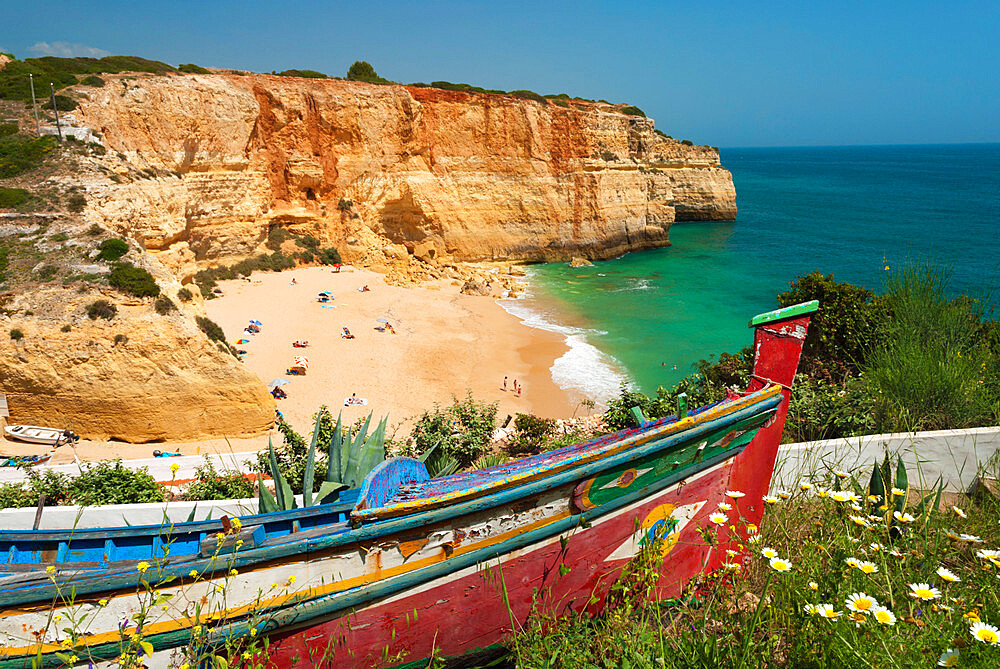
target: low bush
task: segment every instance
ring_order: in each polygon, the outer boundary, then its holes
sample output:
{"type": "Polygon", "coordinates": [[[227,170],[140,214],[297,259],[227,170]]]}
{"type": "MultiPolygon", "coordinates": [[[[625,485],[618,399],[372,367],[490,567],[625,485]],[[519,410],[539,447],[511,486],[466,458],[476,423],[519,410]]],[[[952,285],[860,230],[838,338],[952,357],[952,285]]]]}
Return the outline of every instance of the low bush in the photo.
{"type": "Polygon", "coordinates": [[[111,320],[117,313],[117,307],[112,303],[105,299],[99,299],[86,305],[86,311],[88,316],[92,321],[98,318],[102,318],[106,320],[111,320]]]}
{"type": "Polygon", "coordinates": [[[113,238],[102,241],[98,247],[99,252],[95,260],[111,261],[115,261],[119,259],[129,251],[128,243],[121,239],[113,238]]]}
{"type": "Polygon", "coordinates": [[[18,123],[0,123],[0,137],[5,137],[17,133],[19,129],[18,123]]]}
{"type": "Polygon", "coordinates": [[[347,79],[353,81],[359,81],[371,83],[385,84],[392,83],[387,80],[379,76],[372,65],[366,61],[355,61],[349,68],[346,75],[347,79]]]}
{"type": "Polygon", "coordinates": [[[353,203],[350,199],[342,198],[338,201],[337,209],[343,212],[346,212],[351,210],[353,206],[353,203]]]}
{"type": "Polygon", "coordinates": [[[417,453],[424,453],[439,444],[444,453],[452,457],[462,466],[467,466],[485,452],[490,442],[495,427],[497,403],[485,403],[474,401],[470,390],[462,401],[453,396],[452,405],[445,407],[435,404],[433,411],[426,411],[417,419],[410,436],[417,453]]]}
{"type": "Polygon", "coordinates": [[[548,102],[543,96],[533,91],[527,90],[515,90],[510,92],[512,96],[524,99],[528,99],[546,104],[548,102]]]}
{"type": "Polygon", "coordinates": [[[97,236],[104,233],[104,228],[98,224],[94,223],[87,229],[86,234],[93,236],[97,236]]]}
{"type": "Polygon", "coordinates": [[[67,203],[66,205],[69,212],[76,213],[82,212],[86,206],[87,201],[85,196],[81,193],[72,193],[67,199],[67,203]]]}
{"type": "Polygon", "coordinates": [[[265,244],[271,251],[279,251],[284,241],[288,240],[292,236],[285,228],[275,227],[268,232],[267,240],[265,244]]]}
{"type": "Polygon", "coordinates": [[[637,116],[645,118],[646,114],[639,108],[633,105],[629,105],[624,107],[620,109],[620,112],[627,115],[637,116]]]}
{"type": "Polygon", "coordinates": [[[95,75],[90,75],[83,78],[79,83],[84,86],[97,87],[102,87],[105,85],[105,81],[101,78],[95,75]]]}
{"type": "Polygon", "coordinates": [[[693,142],[685,139],[686,140],[682,140],[681,143],[686,146],[693,146],[693,142]]]}
{"type": "Polygon", "coordinates": [[[301,237],[296,238],[295,242],[299,247],[315,251],[319,249],[320,243],[318,239],[311,235],[306,235],[301,237]]]}
{"type": "Polygon", "coordinates": [[[47,282],[52,280],[57,274],[59,270],[58,266],[50,264],[44,264],[35,272],[35,277],[42,282],[47,282]]]}
{"type": "Polygon", "coordinates": [[[118,289],[138,297],[154,297],[160,294],[160,288],[151,274],[146,270],[124,262],[118,262],[108,276],[108,284],[118,289]]]}
{"type": "Polygon", "coordinates": [[[54,137],[48,137],[32,138],[28,136],[15,134],[7,137],[0,137],[0,178],[10,178],[41,166],[46,157],[55,149],[58,143],[54,137]]]}
{"type": "Polygon", "coordinates": [[[28,202],[31,198],[30,194],[26,189],[0,187],[0,208],[6,208],[13,209],[19,207],[28,202]]]}
{"type": "Polygon", "coordinates": [[[191,74],[210,74],[210,70],[192,63],[186,64],[180,64],[177,69],[180,72],[191,74]]]}
{"type": "Polygon", "coordinates": [[[508,443],[510,450],[523,453],[532,453],[542,451],[547,440],[556,430],[556,420],[540,418],[529,414],[517,413],[514,422],[515,431],[508,443]]]}
{"type": "Polygon", "coordinates": [[[291,69],[280,72],[275,72],[276,75],[281,76],[293,77],[326,79],[329,75],[316,71],[295,69],[291,69]]]}
{"type": "Polygon", "coordinates": [[[193,298],[193,294],[187,287],[183,287],[177,292],[177,297],[183,302],[188,302],[193,298]]]}
{"type": "Polygon", "coordinates": [[[95,464],[85,465],[82,473],[70,481],[68,488],[68,495],[74,502],[88,505],[152,503],[165,501],[165,491],[145,467],[138,470],[132,470],[125,467],[120,459],[104,461],[95,464]]]}
{"type": "Polygon", "coordinates": [[[190,501],[233,499],[244,499],[252,497],[256,494],[256,484],[238,471],[218,472],[212,461],[206,458],[203,465],[196,467],[195,474],[196,480],[187,486],[181,498],[190,501]]]}
{"type": "Polygon", "coordinates": [[[203,316],[196,316],[196,323],[203,333],[207,335],[210,340],[223,343],[226,343],[226,337],[222,328],[212,320],[203,316]]]}
{"type": "Polygon", "coordinates": [[[320,262],[325,265],[331,265],[343,262],[339,252],[336,248],[330,247],[321,250],[318,255],[320,262]]]}
{"type": "Polygon", "coordinates": [[[68,240],[69,236],[65,233],[57,233],[52,235],[49,239],[54,242],[64,242],[68,240]]]}
{"type": "Polygon", "coordinates": [[[123,345],[127,343],[129,338],[124,333],[119,333],[114,336],[113,341],[115,345],[123,345]]]}
{"type": "Polygon", "coordinates": [[[24,335],[20,329],[14,328],[9,331],[10,340],[17,341],[23,339],[24,335]]]}
{"type": "Polygon", "coordinates": [[[70,332],[72,329],[71,325],[65,324],[67,325],[63,325],[60,329],[61,332],[66,333],[70,332]]]}
{"type": "Polygon", "coordinates": [[[154,310],[160,315],[165,315],[177,309],[175,303],[166,296],[161,294],[154,302],[154,310]]]}
{"type": "MultiPolygon", "coordinates": [[[[74,110],[77,108],[77,103],[75,99],[62,95],[55,95],[55,109],[59,112],[66,112],[74,110]]],[[[41,106],[41,108],[47,110],[53,110],[52,98],[50,96],[41,106]]]]}

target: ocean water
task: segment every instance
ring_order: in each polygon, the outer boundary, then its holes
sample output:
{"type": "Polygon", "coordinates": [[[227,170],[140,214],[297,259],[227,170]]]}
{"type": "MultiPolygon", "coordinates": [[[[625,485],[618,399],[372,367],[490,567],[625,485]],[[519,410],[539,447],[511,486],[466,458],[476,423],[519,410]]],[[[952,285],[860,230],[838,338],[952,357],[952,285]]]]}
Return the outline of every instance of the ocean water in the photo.
{"type": "Polygon", "coordinates": [[[677,223],[670,229],[670,248],[634,253],[587,268],[571,268],[565,263],[541,264],[530,269],[533,296],[503,304],[529,324],[565,334],[571,349],[552,369],[556,383],[602,399],[614,393],[622,379],[649,393],[690,373],[694,362],[722,351],[734,352],[750,342],[749,318],[776,307],[775,297],[797,276],[816,270],[878,291],[885,275],[884,267],[912,259],[934,260],[950,269],[953,291],[980,294],[1000,287],[1000,145],[961,145],[723,149],[722,162],[734,174],[739,212],[736,222],[677,223]]]}

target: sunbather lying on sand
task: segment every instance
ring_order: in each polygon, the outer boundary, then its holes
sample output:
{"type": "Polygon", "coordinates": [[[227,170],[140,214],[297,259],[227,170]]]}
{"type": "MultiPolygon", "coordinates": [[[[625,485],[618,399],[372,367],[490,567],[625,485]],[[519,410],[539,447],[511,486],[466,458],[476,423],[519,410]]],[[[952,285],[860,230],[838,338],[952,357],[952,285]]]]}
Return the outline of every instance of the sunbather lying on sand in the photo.
{"type": "Polygon", "coordinates": [[[342,333],[341,337],[345,339],[354,339],[355,337],[349,330],[346,326],[342,328],[342,333]]]}

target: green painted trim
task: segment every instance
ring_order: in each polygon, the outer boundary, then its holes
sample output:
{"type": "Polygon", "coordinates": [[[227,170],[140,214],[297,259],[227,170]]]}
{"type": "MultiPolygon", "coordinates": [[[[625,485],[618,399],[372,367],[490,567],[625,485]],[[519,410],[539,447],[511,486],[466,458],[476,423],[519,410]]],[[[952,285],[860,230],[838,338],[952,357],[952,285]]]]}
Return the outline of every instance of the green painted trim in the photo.
{"type": "Polygon", "coordinates": [[[812,313],[818,310],[819,306],[819,300],[812,301],[793,305],[755,316],[750,322],[749,327],[755,327],[764,324],[812,313]]]}
{"type": "MultiPolygon", "coordinates": [[[[504,644],[498,643],[483,647],[478,647],[455,656],[442,657],[437,659],[457,660],[462,659],[469,660],[473,660],[488,653],[500,656],[485,660],[487,664],[477,664],[476,667],[489,667],[496,664],[497,660],[505,658],[509,656],[509,652],[504,644]]],[[[420,660],[410,661],[400,665],[394,665],[392,669],[425,669],[428,667],[433,666],[431,657],[426,657],[420,660]]],[[[464,664],[461,666],[468,666],[464,664]]]]}

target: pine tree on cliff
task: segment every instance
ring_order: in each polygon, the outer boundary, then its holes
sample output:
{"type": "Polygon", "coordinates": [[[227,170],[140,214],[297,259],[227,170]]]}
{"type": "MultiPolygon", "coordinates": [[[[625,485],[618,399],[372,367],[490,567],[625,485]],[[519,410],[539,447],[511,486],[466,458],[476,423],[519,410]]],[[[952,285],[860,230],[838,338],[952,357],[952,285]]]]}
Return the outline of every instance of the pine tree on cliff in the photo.
{"type": "Polygon", "coordinates": [[[355,61],[348,70],[347,75],[348,80],[382,84],[391,83],[387,80],[379,76],[372,65],[366,61],[355,61]]]}

